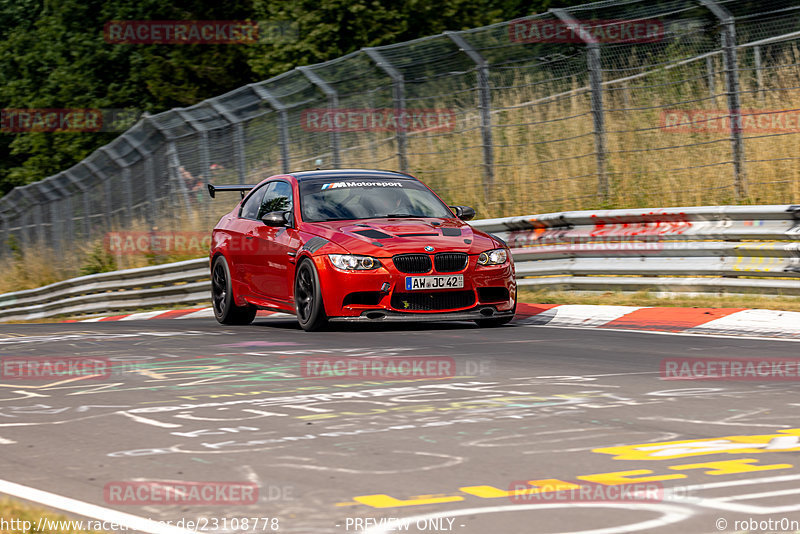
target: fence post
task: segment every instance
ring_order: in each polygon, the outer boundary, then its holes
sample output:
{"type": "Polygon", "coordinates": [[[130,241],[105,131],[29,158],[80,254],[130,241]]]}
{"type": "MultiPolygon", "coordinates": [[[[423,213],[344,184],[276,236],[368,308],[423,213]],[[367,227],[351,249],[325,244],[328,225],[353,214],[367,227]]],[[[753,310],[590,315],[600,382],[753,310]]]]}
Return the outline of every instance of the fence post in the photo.
{"type": "Polygon", "coordinates": [[[123,187],[124,208],[125,216],[127,220],[124,226],[130,226],[133,222],[133,209],[131,177],[131,172],[129,167],[123,164],[120,160],[119,155],[108,146],[104,146],[98,149],[105,154],[121,170],[122,174],[121,178],[123,187]]]}
{"type": "MultiPolygon", "coordinates": [[[[329,84],[313,71],[309,66],[296,67],[311,83],[319,88],[326,96],[328,100],[328,108],[333,114],[339,107],[338,93],[329,84]]],[[[339,133],[334,128],[330,133],[331,146],[333,159],[333,167],[338,168],[341,166],[339,148],[339,133]]]]}
{"type": "Polygon", "coordinates": [[[590,81],[591,101],[591,109],[593,120],[598,181],[598,194],[601,199],[606,200],[610,197],[610,189],[607,172],[606,149],[603,103],[602,82],[602,74],[600,50],[600,43],[588,32],[583,30],[576,19],[562,9],[551,9],[550,11],[570,28],[587,46],[587,63],[590,81]]]}
{"type": "MultiPolygon", "coordinates": [[[[149,227],[153,226],[158,218],[158,201],[156,197],[155,178],[155,172],[153,164],[153,154],[144,151],[140,143],[131,143],[143,162],[145,171],[145,195],[148,199],[149,209],[145,210],[147,223],[149,227]]],[[[143,125],[148,124],[159,132],[162,132],[153,121],[148,121],[148,116],[143,116],[141,120],[143,125]]],[[[201,146],[201,157],[207,158],[207,144],[201,146]],[[202,152],[204,148],[206,152],[202,152]]]]}
{"type": "Polygon", "coordinates": [[[484,162],[484,187],[487,201],[491,200],[494,178],[494,166],[493,143],[491,116],[491,92],[489,82],[489,65],[485,58],[478,52],[457,32],[446,31],[445,33],[477,66],[477,77],[479,96],[479,110],[481,118],[481,126],[484,162]]]}
{"type": "Polygon", "coordinates": [[[287,107],[283,104],[265,88],[256,84],[247,84],[262,100],[267,101],[270,106],[278,113],[279,127],[279,140],[282,162],[281,168],[283,173],[290,173],[289,139],[288,118],[287,107]]]}
{"type": "Polygon", "coordinates": [[[26,211],[26,217],[30,223],[26,225],[30,229],[28,245],[43,245],[45,241],[44,234],[44,229],[42,223],[44,219],[42,205],[26,190],[31,186],[24,186],[19,188],[19,192],[28,200],[30,206],[26,211]],[[34,209],[36,213],[34,215],[34,209]]]}
{"type": "Polygon", "coordinates": [[[109,178],[97,168],[91,161],[85,160],[83,164],[89,171],[99,179],[99,184],[101,184],[103,188],[103,194],[105,209],[102,214],[105,228],[110,230],[112,226],[111,216],[113,208],[109,178]]]}
{"type": "Polygon", "coordinates": [[[762,65],[761,56],[761,51],[760,46],[754,46],[754,65],[756,73],[757,91],[757,95],[759,102],[763,103],[764,97],[762,65]]]}
{"type": "Polygon", "coordinates": [[[180,171],[181,166],[176,147],[174,141],[169,141],[167,150],[168,172],[170,176],[170,179],[176,182],[177,188],[181,195],[183,200],[185,213],[188,216],[191,212],[191,207],[187,188],[180,171]]]}
{"type": "MultiPolygon", "coordinates": [[[[50,182],[54,189],[56,189],[61,196],[63,204],[61,212],[63,224],[63,231],[67,235],[65,240],[71,244],[74,243],[74,216],[72,204],[72,195],[69,190],[57,183],[61,175],[57,175],[50,182]]],[[[62,238],[64,237],[62,233],[62,238]]]]}
{"type": "Polygon", "coordinates": [[[714,60],[713,56],[706,56],[707,79],[707,83],[709,91],[709,95],[712,100],[716,101],[716,95],[715,93],[716,89],[714,69],[714,60]]]}
{"type": "MultiPolygon", "coordinates": [[[[394,112],[399,119],[405,111],[405,92],[404,77],[402,73],[398,70],[375,48],[363,48],[364,53],[382,70],[389,76],[392,81],[392,96],[394,112]]],[[[407,139],[406,132],[399,124],[396,133],[398,164],[401,172],[408,172],[407,149],[407,139]]]]}
{"type": "Polygon", "coordinates": [[[723,52],[723,68],[725,72],[725,87],[729,110],[730,132],[734,170],[734,188],[736,199],[740,200],[746,197],[747,193],[744,159],[744,141],[742,131],[742,125],[739,78],[738,73],[738,60],[735,33],[735,19],[726,8],[718,4],[713,0],[699,0],[699,2],[714,14],[720,22],[723,52]]]}
{"type": "MultiPolygon", "coordinates": [[[[242,123],[234,114],[225,109],[223,105],[212,99],[209,102],[212,108],[229,122],[233,128],[233,134],[235,157],[240,183],[243,184],[247,182],[244,130],[242,123]]],[[[207,176],[209,166],[205,165],[202,175],[207,176]]],[[[204,137],[207,133],[203,130],[204,137]]]]}
{"type": "Polygon", "coordinates": [[[251,83],[246,85],[255,92],[261,100],[266,100],[270,107],[278,112],[278,142],[281,148],[281,172],[287,173],[291,170],[289,166],[289,114],[286,107],[271,93],[266,88],[256,84],[251,83]]]}

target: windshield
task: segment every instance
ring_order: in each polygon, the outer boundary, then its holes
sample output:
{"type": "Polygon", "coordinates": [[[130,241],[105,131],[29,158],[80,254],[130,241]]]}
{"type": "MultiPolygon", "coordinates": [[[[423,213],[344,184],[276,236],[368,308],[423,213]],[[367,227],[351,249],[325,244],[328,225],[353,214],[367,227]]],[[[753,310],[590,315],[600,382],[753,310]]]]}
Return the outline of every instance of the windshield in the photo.
{"type": "Polygon", "coordinates": [[[415,180],[400,178],[384,178],[359,177],[355,178],[322,178],[300,182],[301,207],[303,220],[307,222],[316,222],[394,217],[415,217],[452,218],[453,215],[445,204],[425,186],[415,180]]]}

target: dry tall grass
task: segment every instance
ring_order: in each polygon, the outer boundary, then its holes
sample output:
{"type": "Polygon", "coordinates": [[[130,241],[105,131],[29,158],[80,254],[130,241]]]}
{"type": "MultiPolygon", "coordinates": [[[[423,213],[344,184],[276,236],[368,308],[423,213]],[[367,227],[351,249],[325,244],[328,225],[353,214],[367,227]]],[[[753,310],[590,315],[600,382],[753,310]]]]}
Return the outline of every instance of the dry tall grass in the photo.
{"type": "MultiPolygon", "coordinates": [[[[609,197],[598,195],[598,173],[590,94],[584,89],[584,78],[564,76],[557,83],[541,73],[517,71],[493,81],[492,114],[495,175],[491,188],[484,183],[483,148],[474,79],[466,75],[453,82],[454,94],[441,94],[409,103],[409,107],[454,109],[458,119],[453,132],[409,132],[407,139],[409,169],[451,203],[476,206],[480,218],[585,209],[655,207],[703,205],[800,203],[800,124],[790,132],[746,131],[745,144],[747,195],[736,199],[729,133],[724,131],[678,132],[661,128],[663,110],[726,110],[721,64],[717,64],[713,87],[708,87],[704,61],[668,70],[658,70],[631,81],[606,85],[604,99],[609,197]]],[[[0,293],[36,286],[107,266],[100,237],[83,242],[58,255],[44,247],[33,247],[15,255],[7,275],[0,279],[0,293]]],[[[773,53],[760,92],[753,71],[741,70],[743,110],[800,110],[800,70],[796,66],[800,52],[793,43],[773,53]]],[[[396,136],[385,132],[340,132],[341,166],[398,169],[396,136]]],[[[275,116],[269,114],[246,124],[248,180],[253,183],[279,171],[280,159],[275,116]]],[[[194,202],[191,214],[183,214],[180,198],[171,199],[158,216],[161,231],[207,231],[238,200],[233,194],[222,194],[214,201],[206,199],[194,202]]],[[[329,134],[304,132],[294,118],[290,134],[292,169],[314,168],[318,158],[330,167],[329,134]]],[[[152,263],[186,258],[173,255],[161,256],[122,255],[111,258],[116,268],[137,267],[152,263]]],[[[104,230],[151,230],[142,220],[131,224],[120,224],[104,230]]],[[[215,178],[229,184],[240,180],[231,169],[229,175],[215,178]]],[[[341,107],[364,107],[355,96],[352,102],[342,98],[341,107]]]]}

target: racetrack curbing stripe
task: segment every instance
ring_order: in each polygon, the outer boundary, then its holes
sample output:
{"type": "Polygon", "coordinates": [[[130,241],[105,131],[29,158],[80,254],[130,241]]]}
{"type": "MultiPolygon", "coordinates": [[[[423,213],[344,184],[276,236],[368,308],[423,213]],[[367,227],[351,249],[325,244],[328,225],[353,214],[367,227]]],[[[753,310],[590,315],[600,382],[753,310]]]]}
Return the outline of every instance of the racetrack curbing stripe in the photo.
{"type": "MultiPolygon", "coordinates": [[[[519,303],[514,323],[521,325],[538,325],[668,332],[678,333],[738,335],[792,338],[800,338],[800,312],[736,308],[694,308],[539,304],[519,303]]],[[[192,308],[164,311],[146,312],[85,319],[79,322],[133,321],[137,320],[214,318],[213,308],[192,308]]],[[[257,318],[289,318],[288,314],[259,310],[257,318]]]]}

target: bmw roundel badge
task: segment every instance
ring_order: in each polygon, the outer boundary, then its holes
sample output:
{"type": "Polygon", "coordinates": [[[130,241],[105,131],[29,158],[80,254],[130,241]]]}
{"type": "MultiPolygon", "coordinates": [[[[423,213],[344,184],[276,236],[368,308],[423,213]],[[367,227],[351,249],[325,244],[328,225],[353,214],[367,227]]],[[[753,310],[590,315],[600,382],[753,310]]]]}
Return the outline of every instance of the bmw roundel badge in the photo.
{"type": "Polygon", "coordinates": [[[434,247],[429,245],[427,246],[425,246],[424,250],[428,252],[432,252],[434,251],[434,247]]]}

